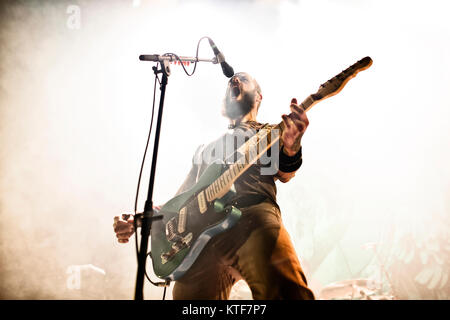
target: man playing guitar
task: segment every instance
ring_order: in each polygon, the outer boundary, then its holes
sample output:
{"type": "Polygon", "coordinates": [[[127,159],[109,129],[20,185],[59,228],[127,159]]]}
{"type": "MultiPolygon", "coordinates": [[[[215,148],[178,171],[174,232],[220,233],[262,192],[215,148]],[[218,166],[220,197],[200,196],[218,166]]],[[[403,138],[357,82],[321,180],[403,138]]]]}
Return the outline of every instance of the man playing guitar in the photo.
{"type": "MultiPolygon", "coordinates": [[[[254,299],[314,299],[314,294],[307,286],[307,281],[289,236],[282,222],[280,210],[276,200],[276,179],[286,183],[293,177],[301,165],[302,161],[301,139],[309,124],[305,110],[299,106],[295,97],[290,104],[291,113],[282,115],[283,123],[278,152],[277,173],[270,175],[261,174],[259,164],[254,164],[235,181],[236,205],[243,215],[233,227],[209,240],[198,258],[184,275],[176,281],[173,290],[173,299],[228,299],[232,286],[240,279],[245,280],[250,287],[254,299]]],[[[255,79],[246,73],[237,73],[230,80],[228,84],[222,112],[230,121],[230,130],[222,137],[206,146],[201,146],[194,155],[192,168],[177,194],[184,192],[194,185],[214,156],[210,152],[220,147],[226,136],[242,134],[249,130],[257,131],[264,126],[257,122],[256,118],[262,99],[261,89],[255,79]]],[[[120,243],[126,243],[134,232],[133,217],[114,217],[114,230],[120,243]]]]}

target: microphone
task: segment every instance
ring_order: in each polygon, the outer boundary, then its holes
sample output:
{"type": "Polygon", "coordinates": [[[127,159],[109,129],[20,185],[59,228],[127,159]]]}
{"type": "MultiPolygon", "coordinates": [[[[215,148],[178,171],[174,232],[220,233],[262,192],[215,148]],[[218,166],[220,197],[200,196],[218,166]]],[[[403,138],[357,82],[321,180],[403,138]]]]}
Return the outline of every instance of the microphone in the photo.
{"type": "Polygon", "coordinates": [[[215,44],[212,39],[208,38],[210,45],[217,59],[218,63],[220,63],[224,74],[226,77],[230,78],[234,75],[234,71],[232,67],[225,61],[225,59],[224,55],[220,52],[215,44]]]}

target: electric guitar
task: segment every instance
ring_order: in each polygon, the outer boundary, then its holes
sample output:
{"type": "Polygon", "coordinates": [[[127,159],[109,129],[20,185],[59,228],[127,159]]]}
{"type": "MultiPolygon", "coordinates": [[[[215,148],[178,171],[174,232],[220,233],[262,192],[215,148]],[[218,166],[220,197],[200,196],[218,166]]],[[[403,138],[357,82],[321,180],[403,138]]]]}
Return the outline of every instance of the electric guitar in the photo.
{"type": "MultiPolygon", "coordinates": [[[[242,212],[232,204],[231,200],[236,194],[233,183],[273,145],[281,136],[270,136],[270,142],[255,152],[253,146],[257,145],[258,141],[267,140],[272,130],[260,130],[237,150],[245,161],[238,161],[229,165],[218,162],[213,163],[208,166],[196,184],[189,190],[176,196],[165,204],[159,212],[164,218],[153,222],[151,230],[151,255],[154,272],[159,278],[167,280],[178,280],[192,265],[210,239],[234,226],[240,218],[242,212]]],[[[372,65],[371,57],[365,57],[337,75],[321,85],[316,93],[307,97],[300,105],[306,112],[315,104],[340,92],[350,79],[355,77],[357,73],[368,68],[372,65]]],[[[274,128],[281,128],[284,123],[282,122],[274,128]]]]}

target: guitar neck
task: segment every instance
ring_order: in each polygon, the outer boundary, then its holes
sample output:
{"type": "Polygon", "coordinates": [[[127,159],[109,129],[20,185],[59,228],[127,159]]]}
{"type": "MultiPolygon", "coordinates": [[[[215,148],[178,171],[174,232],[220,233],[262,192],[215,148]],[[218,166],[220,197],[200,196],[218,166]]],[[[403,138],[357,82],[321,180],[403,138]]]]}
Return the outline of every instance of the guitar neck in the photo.
{"type": "Polygon", "coordinates": [[[321,100],[320,94],[316,93],[308,96],[300,105],[305,111],[309,111],[315,104],[321,100]]]}

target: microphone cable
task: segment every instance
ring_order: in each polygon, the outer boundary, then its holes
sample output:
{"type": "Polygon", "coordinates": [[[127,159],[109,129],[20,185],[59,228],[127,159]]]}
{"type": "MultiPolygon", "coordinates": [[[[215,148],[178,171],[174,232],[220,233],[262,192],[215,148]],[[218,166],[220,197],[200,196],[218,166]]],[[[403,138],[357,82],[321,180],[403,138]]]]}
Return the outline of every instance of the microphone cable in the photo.
{"type": "Polygon", "coordinates": [[[179,61],[183,69],[187,76],[191,76],[195,73],[198,60],[198,56],[200,43],[203,39],[210,39],[209,37],[205,36],[201,38],[200,38],[198,42],[196,51],[194,67],[191,73],[188,72],[185,67],[180,57],[177,55],[173,53],[166,53],[162,55],[165,56],[171,56],[175,57],[175,59],[179,61]]]}

